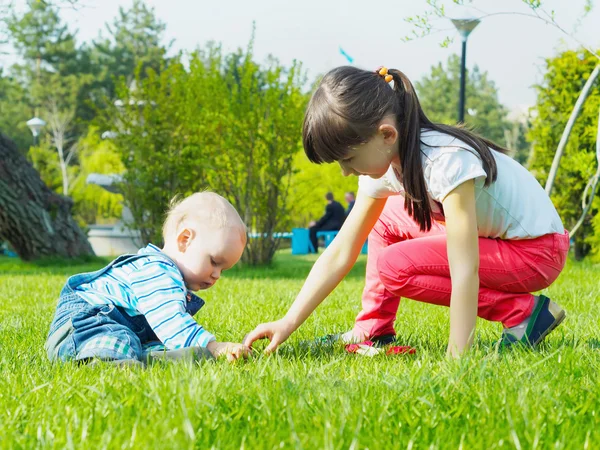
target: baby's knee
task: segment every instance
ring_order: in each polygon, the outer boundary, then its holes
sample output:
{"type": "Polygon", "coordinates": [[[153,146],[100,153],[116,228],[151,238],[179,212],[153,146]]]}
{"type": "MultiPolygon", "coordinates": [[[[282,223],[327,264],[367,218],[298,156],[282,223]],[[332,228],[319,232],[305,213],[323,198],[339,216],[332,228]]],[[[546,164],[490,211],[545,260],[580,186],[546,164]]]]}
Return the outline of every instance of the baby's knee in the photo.
{"type": "Polygon", "coordinates": [[[125,360],[132,359],[141,360],[142,354],[142,349],[139,340],[134,338],[127,332],[121,332],[119,333],[98,335],[81,343],[76,350],[75,360],[79,361],[92,359],[109,360],[125,360]]]}

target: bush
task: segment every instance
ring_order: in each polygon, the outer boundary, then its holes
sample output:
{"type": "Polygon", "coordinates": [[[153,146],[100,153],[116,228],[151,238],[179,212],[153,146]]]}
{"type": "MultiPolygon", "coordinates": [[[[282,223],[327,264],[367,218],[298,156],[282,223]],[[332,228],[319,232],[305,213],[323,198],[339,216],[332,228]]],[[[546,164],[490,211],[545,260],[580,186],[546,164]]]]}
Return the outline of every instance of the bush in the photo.
{"type": "Polygon", "coordinates": [[[118,92],[121,100],[105,114],[105,124],[118,133],[114,141],[125,167],[124,199],[134,215],[134,226],[139,229],[145,241],[162,242],[161,229],[165,210],[171,198],[176,194],[186,195],[208,188],[228,198],[237,209],[251,231],[267,237],[249,240],[244,259],[253,264],[270,263],[279,242],[271,233],[289,228],[289,190],[293,156],[298,153],[301,123],[307,97],[301,90],[304,81],[300,65],[285,69],[272,57],[263,67],[253,61],[252,45],[246,50],[224,56],[219,47],[211,46],[190,56],[188,69],[178,57],[158,74],[150,70],[142,78],[139,73],[133,86],[120,85],[118,92]]]}
{"type": "MultiPolygon", "coordinates": [[[[533,142],[532,155],[529,167],[543,186],[546,182],[552,162],[563,131],[581,90],[598,62],[597,58],[585,51],[568,51],[546,61],[546,72],[542,84],[536,86],[538,97],[533,113],[532,125],[528,137],[533,142]]],[[[560,164],[551,197],[567,229],[572,229],[582,213],[581,200],[584,189],[589,179],[597,170],[595,151],[598,115],[600,104],[600,83],[595,83],[574,126],[560,164]]],[[[596,197],[588,217],[575,237],[576,255],[579,259],[588,254],[593,245],[595,254],[600,250],[600,221],[592,219],[600,206],[600,197],[596,197]]]]}

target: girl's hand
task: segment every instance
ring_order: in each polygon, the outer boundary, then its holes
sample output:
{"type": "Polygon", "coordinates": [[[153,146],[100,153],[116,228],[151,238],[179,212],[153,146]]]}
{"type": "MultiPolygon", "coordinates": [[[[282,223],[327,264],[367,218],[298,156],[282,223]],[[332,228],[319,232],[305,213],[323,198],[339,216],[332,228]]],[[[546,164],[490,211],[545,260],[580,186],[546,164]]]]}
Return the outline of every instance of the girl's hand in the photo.
{"type": "Polygon", "coordinates": [[[207,348],[212,354],[216,358],[226,355],[228,361],[232,362],[241,358],[247,359],[250,350],[248,347],[242,344],[227,342],[221,342],[211,341],[207,346],[207,348]]]}
{"type": "Polygon", "coordinates": [[[258,325],[257,327],[244,338],[243,344],[250,348],[255,341],[266,338],[269,339],[270,343],[263,352],[268,354],[274,352],[280,344],[281,344],[291,335],[295,328],[284,319],[281,319],[276,321],[258,325]]]}
{"type": "Polygon", "coordinates": [[[318,259],[311,270],[300,292],[283,319],[277,321],[258,325],[244,340],[244,344],[250,347],[256,340],[266,338],[270,340],[270,344],[265,349],[265,353],[271,353],[293,333],[310,315],[316,308],[334,289],[350,270],[353,266],[369,233],[377,221],[386,203],[386,198],[371,198],[359,192],[356,202],[348,217],[334,240],[318,259]]]}

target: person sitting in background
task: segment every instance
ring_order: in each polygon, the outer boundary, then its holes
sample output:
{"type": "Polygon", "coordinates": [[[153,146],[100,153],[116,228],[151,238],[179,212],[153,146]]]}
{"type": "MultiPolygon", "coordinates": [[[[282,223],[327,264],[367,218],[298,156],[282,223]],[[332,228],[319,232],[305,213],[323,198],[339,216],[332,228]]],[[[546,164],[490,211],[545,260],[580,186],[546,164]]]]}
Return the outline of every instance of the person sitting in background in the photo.
{"type": "Polygon", "coordinates": [[[309,223],[309,236],[315,253],[318,253],[318,245],[317,232],[322,231],[336,231],[340,229],[344,222],[345,218],[345,212],[343,207],[339,202],[335,201],[332,193],[328,192],[325,197],[328,202],[326,208],[325,213],[318,221],[309,223]]]}
{"type": "Polygon", "coordinates": [[[348,206],[345,212],[346,217],[348,217],[355,203],[355,196],[354,192],[350,191],[349,191],[345,193],[345,199],[348,204],[348,206]]]}

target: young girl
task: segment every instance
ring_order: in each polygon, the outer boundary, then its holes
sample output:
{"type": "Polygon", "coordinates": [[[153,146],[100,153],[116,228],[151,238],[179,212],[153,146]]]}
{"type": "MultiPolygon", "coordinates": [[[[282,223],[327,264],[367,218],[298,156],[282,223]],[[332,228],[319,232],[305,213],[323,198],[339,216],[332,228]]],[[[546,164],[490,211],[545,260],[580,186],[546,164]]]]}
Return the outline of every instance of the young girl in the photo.
{"type": "Polygon", "coordinates": [[[315,163],[338,162],[344,175],[359,175],[359,191],[355,205],[336,238],[316,262],[295,301],[282,319],[260,325],[247,336],[245,344],[268,337],[267,353],[273,351],[295,331],[348,273],[368,236],[369,250],[362,311],[357,318],[354,330],[344,335],[345,340],[383,339],[394,334],[393,324],[401,296],[450,307],[450,331],[448,351],[453,357],[462,353],[472,345],[477,316],[504,324],[502,345],[518,342],[535,346],[565,318],[565,312],[547,297],[529,293],[548,287],[558,276],[564,266],[569,246],[569,238],[551,201],[531,174],[507,155],[505,149],[462,128],[432,123],[422,110],[412,84],[402,72],[384,68],[371,72],[352,67],[339,67],[326,74],[308,105],[303,127],[303,144],[308,158],[315,163]]]}

